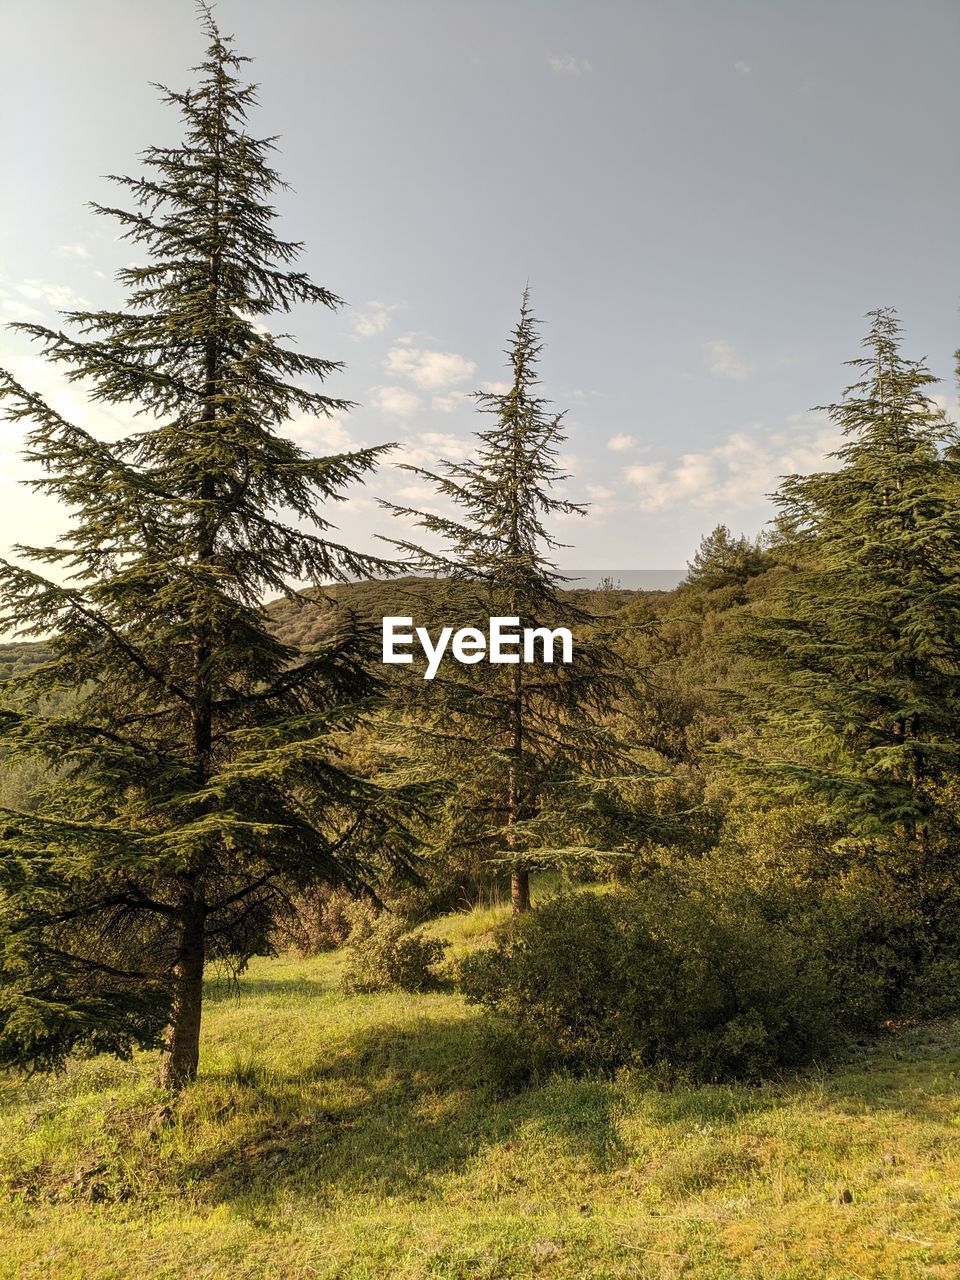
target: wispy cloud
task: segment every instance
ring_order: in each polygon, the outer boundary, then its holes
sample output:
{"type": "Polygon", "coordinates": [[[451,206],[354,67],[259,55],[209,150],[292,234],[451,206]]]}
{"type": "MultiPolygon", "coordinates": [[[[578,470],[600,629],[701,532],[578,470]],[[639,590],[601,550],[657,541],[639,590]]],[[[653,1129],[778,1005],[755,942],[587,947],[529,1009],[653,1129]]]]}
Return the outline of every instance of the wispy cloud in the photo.
{"type": "MultiPolygon", "coordinates": [[[[66,420],[102,439],[113,440],[133,429],[143,429],[143,421],[136,416],[134,406],[125,403],[115,404],[98,403],[87,395],[87,384],[70,382],[61,368],[37,354],[11,355],[4,358],[5,366],[17,381],[28,391],[38,395],[66,420]]],[[[30,420],[24,419],[17,423],[9,423],[6,431],[17,431],[22,439],[31,428],[30,420]]]]}
{"type": "Polygon", "coordinates": [[[746,360],[729,341],[722,339],[714,339],[704,344],[704,356],[707,369],[715,377],[741,382],[748,380],[752,371],[746,360]]]}
{"type": "Polygon", "coordinates": [[[947,419],[955,424],[960,424],[960,397],[941,393],[928,393],[928,397],[943,413],[947,419]]]}
{"type": "Polygon", "coordinates": [[[80,243],[70,243],[57,246],[57,254],[64,257],[72,257],[82,259],[89,259],[91,255],[87,247],[80,243]]]}
{"type": "Polygon", "coordinates": [[[34,278],[25,280],[15,286],[16,292],[32,301],[40,301],[55,309],[68,309],[81,308],[86,305],[85,300],[76,294],[67,286],[56,285],[34,278]]]}
{"type": "Polygon", "coordinates": [[[414,392],[402,386],[391,385],[374,388],[370,403],[373,407],[390,416],[400,418],[407,418],[413,416],[422,408],[423,402],[421,397],[414,392]]]}
{"type": "Polygon", "coordinates": [[[554,73],[564,75],[583,75],[593,71],[593,65],[589,59],[578,57],[572,54],[553,54],[548,57],[547,61],[554,73]]]}
{"type": "Polygon", "coordinates": [[[300,415],[283,424],[283,434],[291,438],[305,449],[320,453],[344,453],[355,447],[349,431],[342,420],[336,414],[328,418],[322,417],[300,415]]]}
{"type": "Polygon", "coordinates": [[[0,316],[5,321],[13,322],[36,321],[43,319],[43,313],[5,290],[0,289],[0,316]]]}
{"type": "Polygon", "coordinates": [[[387,355],[386,364],[388,371],[407,377],[422,390],[438,391],[464,383],[474,374],[476,367],[475,362],[459,354],[416,348],[410,346],[400,345],[392,348],[387,355]]]}
{"type": "Polygon", "coordinates": [[[734,65],[734,69],[738,75],[749,75],[752,70],[751,65],[742,60],[736,62],[734,65]]]}
{"type": "Polygon", "coordinates": [[[462,461],[470,456],[473,451],[473,440],[463,438],[447,432],[433,432],[428,431],[415,433],[402,442],[393,458],[394,461],[433,469],[441,458],[453,461],[462,461]]]}
{"type": "Polygon", "coordinates": [[[586,484],[586,493],[592,504],[605,503],[615,496],[615,491],[607,486],[595,484],[586,484]]]}
{"type": "Polygon", "coordinates": [[[399,304],[387,304],[374,300],[367,304],[366,310],[355,313],[352,318],[352,326],[355,334],[360,337],[365,338],[373,337],[382,332],[387,328],[391,320],[391,313],[398,309],[399,304]]]}
{"type": "Polygon", "coordinates": [[[461,392],[454,392],[447,394],[435,394],[432,398],[432,407],[439,412],[447,413],[451,413],[462,407],[465,402],[466,398],[465,394],[461,392]]]}
{"type": "Polygon", "coordinates": [[[757,426],[733,432],[714,448],[686,453],[673,463],[655,462],[632,465],[623,470],[623,478],[637,489],[641,506],[651,511],[674,507],[742,509],[758,506],[778,485],[781,475],[828,469],[836,464],[826,456],[838,447],[841,438],[835,426],[819,415],[797,414],[789,418],[785,428],[771,432],[757,426]]]}
{"type": "Polygon", "coordinates": [[[608,449],[615,452],[620,452],[628,450],[636,446],[637,442],[634,436],[623,433],[619,433],[614,435],[608,439],[607,444],[608,449]]]}

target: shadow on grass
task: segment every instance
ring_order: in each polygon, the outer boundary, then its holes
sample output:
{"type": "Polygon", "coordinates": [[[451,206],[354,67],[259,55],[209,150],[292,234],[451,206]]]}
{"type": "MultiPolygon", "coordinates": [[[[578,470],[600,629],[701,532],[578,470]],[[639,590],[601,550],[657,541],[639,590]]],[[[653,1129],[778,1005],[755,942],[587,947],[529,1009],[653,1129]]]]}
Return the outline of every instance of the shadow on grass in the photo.
{"type": "MultiPolygon", "coordinates": [[[[241,1083],[235,1137],[215,1150],[184,1162],[177,1176],[194,1183],[207,1199],[255,1201],[259,1207],[290,1192],[324,1197],[357,1191],[411,1197],[427,1193],[431,1179],[463,1169],[486,1148],[506,1143],[518,1129],[534,1128],[549,1145],[577,1158],[591,1171],[604,1171],[624,1162],[616,1125],[621,1098],[616,1085],[559,1078],[505,1097],[498,1088],[498,1065],[491,1062],[489,1044],[476,1020],[435,1017],[375,1024],[295,1076],[268,1071],[241,1083]]],[[[237,1092],[237,1083],[225,1078],[211,1084],[237,1092]]]]}
{"type": "Polygon", "coordinates": [[[216,1004],[253,997],[276,997],[283,998],[300,996],[315,997],[329,996],[333,993],[329,983],[303,978],[254,978],[243,974],[238,980],[227,978],[214,978],[205,983],[203,996],[204,1004],[216,1004]]]}
{"type": "MultiPolygon", "coordinates": [[[[207,1090],[231,1096],[231,1136],[214,1150],[180,1160],[168,1176],[193,1184],[207,1200],[263,1207],[288,1194],[303,1194],[323,1200],[356,1192],[417,1199],[429,1194],[433,1180],[466,1169],[475,1158],[499,1145],[509,1180],[510,1140],[522,1129],[525,1138],[534,1133],[548,1171],[552,1150],[578,1160],[591,1173],[620,1168],[630,1157],[619,1136],[618,1119],[624,1110],[640,1111],[651,1125],[684,1131],[691,1127],[748,1125],[770,1111],[802,1102],[806,1108],[900,1114],[936,1124],[944,1121],[937,1063],[908,1054],[914,1071],[907,1080],[891,1040],[877,1051],[875,1064],[861,1059],[838,1064],[832,1072],[807,1073],[759,1087],[721,1085],[658,1090],[637,1080],[604,1081],[558,1077],[503,1097],[504,1063],[498,1061],[480,1021],[435,1009],[416,1017],[417,997],[410,996],[410,1015],[402,1020],[377,1021],[318,1056],[304,1070],[288,1074],[263,1069],[206,1080],[207,1090]]],[[[243,993],[330,996],[327,985],[294,979],[243,979],[243,993]]],[[[189,1102],[181,1118],[188,1131],[193,1122],[189,1102]]],[[[198,1123],[204,1106],[217,1105],[213,1096],[198,1102],[198,1123]]],[[[936,1046],[947,1053],[946,1036],[936,1046]]]]}
{"type": "Polygon", "coordinates": [[[733,1124],[760,1113],[800,1104],[849,1115],[873,1112],[925,1123],[941,1123],[947,1104],[955,1114],[957,1091],[956,1077],[960,1074],[960,1023],[955,1019],[941,1019],[888,1031],[872,1041],[859,1041],[844,1054],[817,1066],[788,1071],[757,1085],[730,1083],[654,1089],[645,1095],[644,1110],[654,1124],[733,1124]]]}

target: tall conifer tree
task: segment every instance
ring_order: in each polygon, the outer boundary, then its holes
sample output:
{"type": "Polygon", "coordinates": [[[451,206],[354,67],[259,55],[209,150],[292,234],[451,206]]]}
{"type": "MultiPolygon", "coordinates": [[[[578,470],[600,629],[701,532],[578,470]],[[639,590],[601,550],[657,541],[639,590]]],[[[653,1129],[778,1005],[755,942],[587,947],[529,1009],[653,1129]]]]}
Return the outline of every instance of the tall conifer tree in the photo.
{"type": "Polygon", "coordinates": [[[791,744],[790,756],[771,765],[787,783],[828,796],[855,834],[924,846],[956,824],[948,814],[960,761],[960,514],[955,432],[928,393],[935,379],[922,362],[907,359],[900,350],[900,327],[891,308],[871,313],[864,355],[850,362],[859,376],[840,401],[825,408],[845,436],[835,471],[786,478],[777,497],[789,539],[776,553],[796,561],[768,612],[753,616],[743,642],[765,674],[759,696],[778,744],[791,744]]]}
{"type": "Polygon", "coordinates": [[[183,118],[183,143],[145,151],[146,177],[117,177],[132,207],[95,209],[117,220],[147,261],[118,273],[128,295],[125,309],[68,313],[76,337],[35,324],[18,326],[42,343],[46,357],[86,386],[95,402],[133,406],[146,426],[111,445],[67,421],[6,373],[0,385],[9,418],[32,421],[27,455],[45,474],[34,483],[71,509],[71,529],[54,547],[20,549],[30,562],[53,566],[51,578],[22,563],[0,565],[3,623],[25,636],[52,636],[53,658],[5,686],[0,741],[8,754],[41,758],[57,771],[56,783],[36,813],[5,812],[1,821],[0,1059],[48,1067],[78,1048],[127,1053],[133,1045],[165,1044],[163,1080],[177,1088],[197,1073],[203,970],[212,959],[240,966],[261,943],[281,882],[364,881],[375,858],[405,861],[399,793],[340,765],[334,740],[375,690],[354,633],[304,652],[271,635],[262,601],[294,584],[369,575],[385,566],[332,541],[318,507],[370,472],[381,452],[376,449],[312,458],[281,433],[292,414],[323,415],[349,407],[313,388],[340,365],[296,352],[262,320],[303,303],[337,309],[341,300],[293,267],[301,246],[277,237],[270,196],[284,186],[271,163],[273,141],[248,134],[245,119],[257,95],[242,77],[244,62],[201,5],[208,46],[194,89],[162,92],[183,118]],[[72,689],[70,709],[52,713],[49,694],[72,689]]]}
{"type": "MultiPolygon", "coordinates": [[[[455,627],[481,620],[484,615],[518,618],[519,628],[580,628],[572,664],[554,664],[452,667],[435,681],[421,708],[432,728],[429,738],[445,750],[483,810],[481,825],[510,862],[512,907],[516,915],[529,910],[531,853],[554,826],[545,813],[549,788],[584,772],[622,765],[624,750],[603,723],[627,685],[613,649],[586,638],[589,616],[563,594],[564,578],[550,557],[561,545],[547,527],[552,517],[584,514],[585,507],[561,495],[566,476],[556,457],[564,438],[562,418],[539,393],[538,360],[542,347],[527,290],[507,350],[511,383],[505,392],[476,392],[478,411],[491,419],[491,425],[476,432],[477,448],[472,460],[440,462],[438,471],[406,467],[433,486],[456,513],[448,516],[386,503],[399,516],[411,519],[438,541],[442,549],[435,552],[403,539],[395,543],[420,571],[448,579],[447,607],[455,627]]],[[[571,814],[568,830],[578,826],[571,814]]]]}

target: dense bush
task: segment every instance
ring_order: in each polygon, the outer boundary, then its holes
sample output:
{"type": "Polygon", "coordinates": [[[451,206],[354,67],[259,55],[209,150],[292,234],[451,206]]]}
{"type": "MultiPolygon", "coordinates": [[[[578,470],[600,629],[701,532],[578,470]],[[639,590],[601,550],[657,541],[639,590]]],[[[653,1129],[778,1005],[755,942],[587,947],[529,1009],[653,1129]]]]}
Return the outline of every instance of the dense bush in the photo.
{"type": "Polygon", "coordinates": [[[360,905],[352,914],[353,926],[348,952],[348,959],[342,982],[344,990],[349,993],[368,993],[396,990],[411,992],[427,991],[438,986],[438,979],[432,968],[442,960],[447,943],[411,931],[404,920],[389,913],[376,914],[360,905]]]}
{"type": "Polygon", "coordinates": [[[730,822],[722,845],[707,856],[648,874],[627,889],[606,895],[584,892],[559,896],[504,934],[495,947],[466,958],[460,969],[464,994],[502,1017],[528,1066],[606,1069],[631,1063],[701,1079],[752,1078],[827,1057],[836,1044],[876,1031],[887,1020],[955,1013],[960,1005],[960,895],[951,858],[932,850],[910,861],[900,849],[847,841],[825,807],[801,803],[751,810],[747,819],[730,822]]]}
{"type": "Polygon", "coordinates": [[[763,806],[755,796],[732,805],[722,846],[698,866],[686,868],[686,878],[716,896],[727,896],[730,884],[748,883],[772,928],[782,921],[810,937],[810,945],[824,956],[847,1022],[852,1027],[869,1029],[884,1020],[955,1013],[960,999],[960,891],[952,848],[945,842],[916,849],[891,840],[851,840],[827,806],[806,800],[763,806]]]}
{"type": "Polygon", "coordinates": [[[803,1064],[828,1054],[835,1043],[842,1013],[824,956],[801,929],[771,927],[752,890],[744,886],[720,899],[661,875],[636,892],[602,895],[586,892],[556,897],[515,928],[495,947],[468,957],[461,966],[461,985],[468,998],[500,1014],[513,1026],[515,1041],[533,1063],[577,1069],[608,1069],[629,1063],[704,1080],[760,1077],[777,1068],[803,1064]]]}
{"type": "Polygon", "coordinates": [[[291,949],[300,956],[313,955],[339,947],[349,938],[352,926],[350,913],[356,901],[347,890],[326,885],[319,885],[288,895],[286,908],[277,916],[272,942],[278,950],[291,949]]]}

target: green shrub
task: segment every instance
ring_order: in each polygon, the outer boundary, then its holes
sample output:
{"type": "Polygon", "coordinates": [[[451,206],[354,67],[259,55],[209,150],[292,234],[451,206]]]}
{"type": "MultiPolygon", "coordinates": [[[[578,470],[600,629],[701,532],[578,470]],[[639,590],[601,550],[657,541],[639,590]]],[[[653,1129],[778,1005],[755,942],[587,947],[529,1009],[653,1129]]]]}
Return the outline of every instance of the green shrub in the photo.
{"type": "Polygon", "coordinates": [[[464,994],[507,1020],[532,1063],[579,1070],[606,1069],[632,1064],[701,1080],[757,1079],[779,1068],[800,1065],[827,1055],[836,1041],[841,1013],[825,958],[802,929],[772,926],[752,890],[736,885],[720,898],[663,874],[634,892],[599,896],[591,893],[566,894],[549,902],[512,929],[495,948],[466,957],[459,977],[464,994]]]}
{"type": "Polygon", "coordinates": [[[960,890],[954,849],[945,842],[918,848],[894,840],[850,840],[841,822],[824,806],[801,800],[762,807],[750,796],[731,812],[721,848],[684,873],[688,881],[723,899],[734,884],[748,884],[771,927],[783,924],[810,937],[810,945],[823,955],[850,1030],[870,1031],[886,1020],[957,1013],[960,1000],[960,890]]]}
{"type": "Polygon", "coordinates": [[[852,1024],[871,1026],[883,1020],[956,1014],[960,1001],[960,895],[952,869],[944,876],[931,875],[928,867],[922,879],[909,867],[857,865],[826,885],[818,913],[824,951],[828,956],[852,1024]]]}
{"type": "Polygon", "coordinates": [[[276,920],[272,941],[276,950],[292,949],[298,956],[309,956],[337,948],[347,940],[351,931],[351,912],[356,901],[347,890],[326,885],[317,885],[288,895],[287,904],[276,920]]]}
{"type": "Polygon", "coordinates": [[[357,994],[399,990],[410,992],[421,992],[436,988],[439,984],[433,969],[442,959],[448,943],[411,931],[404,920],[388,913],[376,915],[363,903],[352,912],[353,929],[348,950],[348,959],[342,982],[344,991],[357,994]]]}

